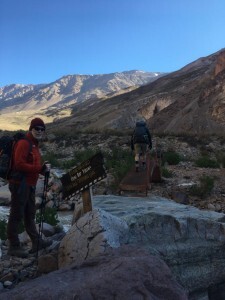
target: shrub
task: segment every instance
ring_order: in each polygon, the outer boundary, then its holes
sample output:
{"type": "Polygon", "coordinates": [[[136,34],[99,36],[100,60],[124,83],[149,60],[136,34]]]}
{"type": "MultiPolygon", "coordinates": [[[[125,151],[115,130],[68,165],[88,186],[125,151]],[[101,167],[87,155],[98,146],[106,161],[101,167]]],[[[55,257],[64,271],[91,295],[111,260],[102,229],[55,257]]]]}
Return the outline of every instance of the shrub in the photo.
{"type": "Polygon", "coordinates": [[[87,160],[93,156],[98,152],[100,151],[97,149],[86,148],[88,149],[84,150],[76,151],[74,154],[74,158],[76,159],[77,163],[78,164],[83,162],[87,160]]]}
{"type": "Polygon", "coordinates": [[[54,167],[59,167],[58,157],[55,153],[51,151],[52,152],[48,152],[43,155],[42,158],[43,161],[47,161],[54,167]]]}
{"type": "Polygon", "coordinates": [[[163,166],[166,162],[170,165],[175,165],[179,164],[179,163],[181,160],[181,158],[179,154],[174,151],[168,151],[164,153],[163,152],[162,161],[163,166]]]}
{"type": "Polygon", "coordinates": [[[134,163],[134,158],[130,151],[131,150],[126,150],[119,148],[113,147],[110,152],[104,152],[106,169],[110,171],[113,175],[115,179],[115,187],[119,184],[121,180],[125,175],[131,168],[134,163]]]}
{"type": "Polygon", "coordinates": [[[214,178],[209,176],[203,175],[200,179],[200,185],[196,185],[192,186],[190,190],[190,194],[194,196],[198,196],[202,198],[210,194],[214,186],[214,178]]]}
{"type": "Polygon", "coordinates": [[[195,164],[197,167],[208,168],[218,168],[219,166],[218,162],[216,160],[212,159],[208,156],[201,156],[203,157],[199,157],[195,162],[195,164]]]}
{"type": "Polygon", "coordinates": [[[169,170],[165,167],[163,167],[162,170],[162,176],[166,178],[170,178],[173,177],[173,172],[169,170]]]}
{"type": "Polygon", "coordinates": [[[36,214],[36,223],[40,223],[42,220],[46,223],[51,224],[49,225],[55,226],[59,223],[57,211],[55,208],[51,208],[47,207],[44,210],[43,215],[43,219],[41,219],[41,213],[39,210],[36,214]]]}
{"type": "Polygon", "coordinates": [[[75,151],[72,159],[71,159],[67,161],[63,162],[63,168],[68,169],[69,169],[73,168],[77,166],[81,163],[87,160],[96,154],[96,153],[100,151],[97,149],[92,149],[88,148],[84,150],[75,151]]]}

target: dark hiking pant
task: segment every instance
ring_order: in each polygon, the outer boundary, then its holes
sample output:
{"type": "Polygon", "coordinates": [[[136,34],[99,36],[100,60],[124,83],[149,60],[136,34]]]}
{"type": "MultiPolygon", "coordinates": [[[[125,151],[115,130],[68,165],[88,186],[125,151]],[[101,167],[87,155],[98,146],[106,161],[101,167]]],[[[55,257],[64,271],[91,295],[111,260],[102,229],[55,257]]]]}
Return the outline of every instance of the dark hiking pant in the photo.
{"type": "Polygon", "coordinates": [[[25,229],[31,239],[32,242],[35,242],[38,238],[38,232],[36,228],[35,221],[35,215],[36,211],[35,202],[35,187],[25,185],[22,187],[18,184],[9,184],[9,189],[11,193],[11,205],[7,228],[7,236],[10,243],[10,246],[14,247],[15,246],[19,246],[20,244],[18,236],[18,232],[19,226],[23,219],[25,229]]]}

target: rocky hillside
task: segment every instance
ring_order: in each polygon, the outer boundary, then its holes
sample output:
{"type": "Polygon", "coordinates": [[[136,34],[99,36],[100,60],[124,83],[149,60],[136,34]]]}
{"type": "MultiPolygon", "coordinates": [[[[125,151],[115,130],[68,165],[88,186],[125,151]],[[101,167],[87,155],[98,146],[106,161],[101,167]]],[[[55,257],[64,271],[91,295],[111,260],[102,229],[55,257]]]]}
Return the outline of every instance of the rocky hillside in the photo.
{"type": "Polygon", "coordinates": [[[57,131],[59,127],[66,130],[101,131],[106,129],[121,130],[133,128],[135,121],[140,117],[144,117],[154,133],[186,133],[199,134],[223,134],[225,127],[224,107],[225,91],[225,48],[213,54],[199,59],[170,74],[146,73],[134,71],[101,75],[68,75],[50,84],[35,86],[26,86],[5,87],[1,89],[0,108],[0,121],[2,129],[27,129],[31,116],[39,114],[49,125],[48,129],[57,131]]]}
{"type": "Polygon", "coordinates": [[[70,105],[77,103],[83,103],[88,100],[105,99],[137,88],[143,85],[153,81],[163,75],[162,73],[155,73],[139,71],[126,71],[128,72],[94,75],[71,75],[65,76],[51,83],[36,85],[22,85],[14,84],[0,88],[0,119],[2,129],[11,129],[14,125],[14,129],[22,128],[21,126],[27,127],[30,117],[37,113],[42,115],[46,122],[50,122],[58,118],[70,115],[71,111],[70,105]]]}
{"type": "Polygon", "coordinates": [[[190,132],[196,134],[202,133],[217,134],[224,131],[225,127],[224,109],[225,89],[225,48],[213,54],[199,59],[179,70],[162,77],[153,82],[125,94],[113,97],[104,102],[100,101],[89,101],[84,104],[80,103],[74,105],[72,114],[69,118],[61,120],[57,125],[73,127],[81,129],[114,129],[129,128],[133,127],[135,120],[141,115],[145,118],[154,132],[178,133],[185,132],[190,132]]]}

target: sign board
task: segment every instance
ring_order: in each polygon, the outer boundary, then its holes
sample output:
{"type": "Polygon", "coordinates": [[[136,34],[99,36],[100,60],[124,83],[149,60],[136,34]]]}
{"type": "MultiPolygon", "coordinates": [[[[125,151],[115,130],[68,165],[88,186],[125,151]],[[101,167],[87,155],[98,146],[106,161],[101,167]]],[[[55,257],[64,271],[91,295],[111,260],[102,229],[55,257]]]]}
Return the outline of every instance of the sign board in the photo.
{"type": "Polygon", "coordinates": [[[94,184],[99,181],[106,177],[106,174],[104,166],[104,161],[103,156],[101,152],[100,152],[95,155],[78,166],[74,168],[67,173],[62,176],[61,180],[63,188],[63,196],[64,198],[68,198],[74,195],[87,189],[94,184]]]}

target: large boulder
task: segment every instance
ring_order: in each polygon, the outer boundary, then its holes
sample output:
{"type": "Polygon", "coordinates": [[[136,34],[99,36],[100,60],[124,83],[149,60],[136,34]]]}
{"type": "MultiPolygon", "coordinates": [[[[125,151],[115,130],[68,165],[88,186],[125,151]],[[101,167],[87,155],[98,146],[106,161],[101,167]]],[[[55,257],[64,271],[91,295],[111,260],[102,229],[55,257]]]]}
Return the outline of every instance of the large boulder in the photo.
{"type": "Polygon", "coordinates": [[[209,211],[205,211],[186,205],[178,204],[173,201],[159,197],[153,196],[145,198],[133,198],[114,196],[97,196],[93,198],[93,207],[99,207],[115,216],[119,217],[126,222],[129,227],[129,238],[127,242],[130,244],[141,245],[148,249],[151,254],[157,255],[163,259],[170,268],[180,284],[189,292],[189,296],[194,299],[195,295],[202,294],[208,295],[209,289],[216,286],[225,284],[225,214],[209,211]]]}
{"type": "Polygon", "coordinates": [[[111,300],[115,299],[122,300],[139,300],[143,299],[150,300],[187,300],[187,294],[172,276],[171,272],[165,263],[157,257],[149,255],[148,252],[137,247],[124,246],[120,248],[106,251],[105,253],[90,260],[79,266],[71,266],[40,277],[24,284],[19,285],[15,289],[0,294],[0,300],[17,300],[24,299],[28,300],[61,299],[66,300],[74,299],[85,300],[94,299],[111,300]]]}
{"type": "Polygon", "coordinates": [[[107,248],[116,248],[127,242],[128,238],[128,227],[126,222],[120,218],[119,218],[100,209],[96,209],[80,217],[77,222],[70,228],[66,235],[62,240],[60,244],[58,255],[58,262],[59,268],[62,268],[68,266],[72,263],[77,265],[83,262],[88,259],[96,256],[101,253],[105,252],[107,248]]]}

